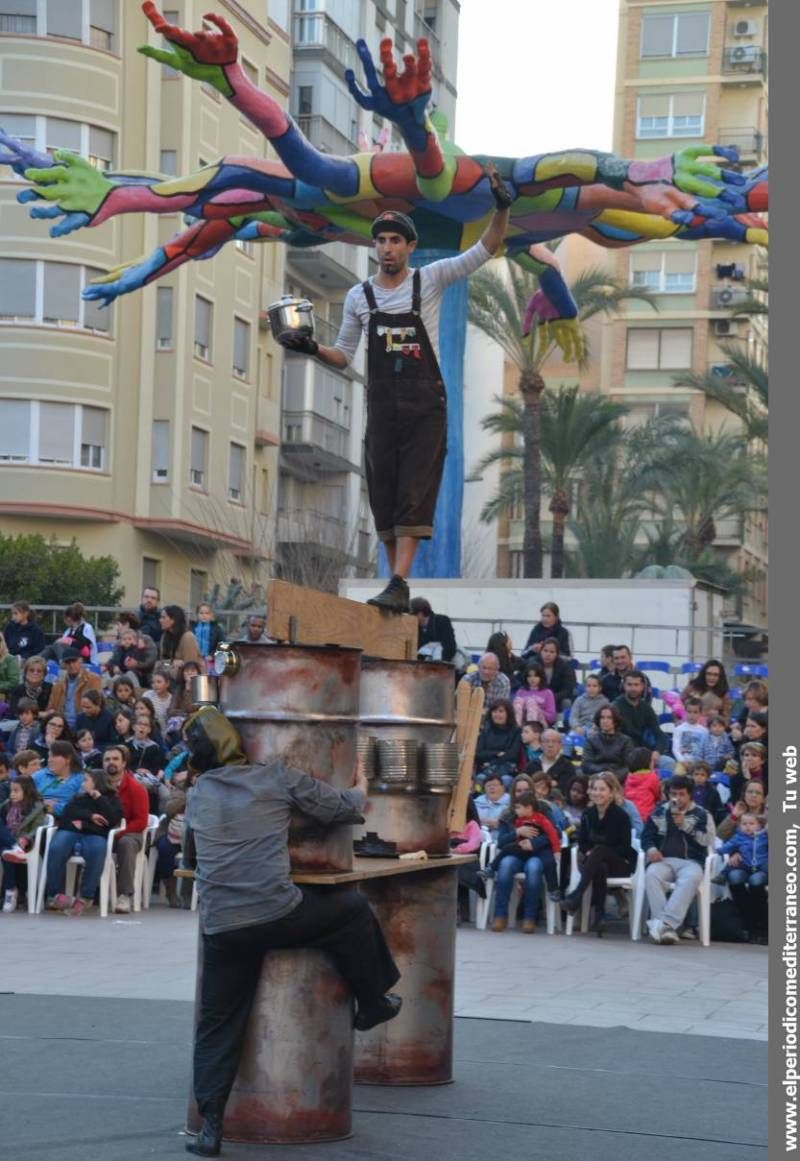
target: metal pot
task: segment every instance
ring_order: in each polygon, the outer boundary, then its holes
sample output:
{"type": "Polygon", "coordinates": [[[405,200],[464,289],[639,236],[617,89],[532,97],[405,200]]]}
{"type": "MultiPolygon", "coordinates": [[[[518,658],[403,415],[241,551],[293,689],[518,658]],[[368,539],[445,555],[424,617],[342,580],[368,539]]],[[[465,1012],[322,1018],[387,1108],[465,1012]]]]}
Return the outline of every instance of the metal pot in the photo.
{"type": "Polygon", "coordinates": [[[281,343],[290,338],[314,338],[314,316],[312,303],[306,299],[301,299],[286,295],[266,308],[272,333],[277,342],[281,343]]]}
{"type": "Polygon", "coordinates": [[[214,705],[218,704],[218,685],[216,676],[198,675],[191,678],[190,683],[190,689],[192,702],[195,706],[214,705]]]}

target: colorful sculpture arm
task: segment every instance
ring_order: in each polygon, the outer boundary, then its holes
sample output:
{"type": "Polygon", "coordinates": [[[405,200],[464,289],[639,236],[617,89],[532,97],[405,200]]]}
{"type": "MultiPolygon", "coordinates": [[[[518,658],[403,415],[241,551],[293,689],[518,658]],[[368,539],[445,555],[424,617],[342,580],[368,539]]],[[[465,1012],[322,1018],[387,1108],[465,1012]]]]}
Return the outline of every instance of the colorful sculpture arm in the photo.
{"type": "Polygon", "coordinates": [[[566,362],[581,362],[585,353],[585,344],[580,325],[577,320],[578,307],[562,275],[558,259],[543,245],[532,245],[524,255],[520,254],[516,259],[517,263],[537,274],[539,288],[528,302],[523,322],[522,335],[528,336],[536,324],[540,343],[545,346],[553,342],[559,347],[566,362]]]}

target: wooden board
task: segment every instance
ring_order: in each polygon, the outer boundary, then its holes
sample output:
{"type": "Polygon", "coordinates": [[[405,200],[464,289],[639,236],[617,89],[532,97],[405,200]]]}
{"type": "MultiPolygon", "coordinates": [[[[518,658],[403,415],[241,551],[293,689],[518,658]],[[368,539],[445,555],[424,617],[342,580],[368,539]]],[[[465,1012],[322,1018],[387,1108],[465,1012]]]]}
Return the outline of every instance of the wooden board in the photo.
{"type": "Polygon", "coordinates": [[[459,833],[465,828],[467,804],[473,783],[475,755],[482,719],[485,696],[482,687],[471,688],[468,702],[461,690],[467,687],[459,685],[458,709],[459,717],[463,719],[457,727],[457,735],[461,734],[462,744],[459,750],[459,775],[450,800],[448,820],[449,830],[459,833]]]}
{"type": "MultiPolygon", "coordinates": [[[[473,854],[451,854],[446,857],[410,860],[354,857],[354,870],[328,873],[315,872],[291,871],[292,882],[303,884],[333,885],[421,872],[429,872],[453,868],[475,862],[477,857],[473,854]]],[[[175,872],[176,877],[194,879],[195,873],[193,869],[185,869],[178,868],[175,872]]]]}
{"type": "MultiPolygon", "coordinates": [[[[366,655],[397,660],[415,660],[417,655],[418,622],[415,616],[380,611],[376,607],[274,579],[267,587],[267,635],[283,642],[294,640],[297,644],[322,645],[331,644],[362,649],[366,655]]],[[[382,583],[377,580],[376,592],[382,583]]]]}

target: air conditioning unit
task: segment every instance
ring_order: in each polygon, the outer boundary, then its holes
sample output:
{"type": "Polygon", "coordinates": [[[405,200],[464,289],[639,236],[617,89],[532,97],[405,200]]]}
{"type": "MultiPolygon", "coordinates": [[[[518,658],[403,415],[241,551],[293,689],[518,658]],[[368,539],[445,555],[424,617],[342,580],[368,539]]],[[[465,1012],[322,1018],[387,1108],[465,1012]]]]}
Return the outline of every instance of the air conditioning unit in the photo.
{"type": "Polygon", "coordinates": [[[153,482],[158,482],[168,480],[168,468],[155,468],[152,475],[153,482]]]}
{"type": "Polygon", "coordinates": [[[732,378],[734,371],[732,364],[711,364],[710,369],[711,375],[718,378],[727,379],[732,378]]]}
{"type": "Polygon", "coordinates": [[[166,337],[160,337],[157,341],[157,349],[161,350],[172,349],[173,345],[173,339],[166,337]]]}
{"type": "Polygon", "coordinates": [[[731,319],[715,319],[713,322],[713,330],[716,337],[736,337],[738,334],[738,325],[736,321],[731,319]]]}
{"type": "Polygon", "coordinates": [[[739,303],[747,300],[749,296],[747,290],[743,288],[726,286],[712,291],[712,309],[727,309],[735,306],[739,303]]]}
{"type": "Polygon", "coordinates": [[[733,64],[752,64],[757,63],[760,57],[761,49],[753,45],[738,46],[731,51],[731,60],[733,64]]]}
{"type": "Polygon", "coordinates": [[[747,37],[756,35],[758,30],[756,22],[747,20],[740,20],[735,22],[733,32],[735,37],[747,37]]]}
{"type": "Polygon", "coordinates": [[[209,351],[208,346],[195,341],[194,346],[194,354],[201,359],[208,361],[209,351]]]}

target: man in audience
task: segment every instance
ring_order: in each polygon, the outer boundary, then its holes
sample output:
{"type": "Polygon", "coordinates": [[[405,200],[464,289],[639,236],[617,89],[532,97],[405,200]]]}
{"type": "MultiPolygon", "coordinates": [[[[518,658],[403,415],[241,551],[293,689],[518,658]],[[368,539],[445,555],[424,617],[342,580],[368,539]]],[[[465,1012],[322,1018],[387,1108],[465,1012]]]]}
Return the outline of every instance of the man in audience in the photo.
{"type": "Polygon", "coordinates": [[[83,780],[82,766],[79,755],[70,742],[58,740],[50,745],[48,753],[48,766],[33,775],[34,783],[45,804],[45,808],[57,818],[62,814],[65,805],[72,797],[81,791],[83,780]]]}
{"type": "Polygon", "coordinates": [[[497,701],[508,700],[510,696],[510,679],[500,671],[499,661],[495,653],[484,653],[479,661],[477,670],[464,676],[460,684],[466,684],[476,688],[483,687],[485,696],[484,705],[484,718],[490,705],[497,701]]]}
{"type": "Polygon", "coordinates": [[[64,672],[53,685],[47,707],[48,711],[56,711],[63,714],[71,729],[75,728],[77,718],[81,710],[81,699],[88,690],[101,690],[102,680],[100,675],[92,673],[85,669],[81,655],[78,651],[72,648],[66,648],[62,654],[62,664],[64,672]]]}
{"type": "Polygon", "coordinates": [[[117,899],[115,911],[126,914],[131,911],[136,860],[142,847],[149,816],[149,800],[147,790],[136,779],[128,768],[129,752],[126,746],[110,746],[103,753],[103,765],[110,787],[119,795],[126,824],[125,830],[116,840],[115,852],[117,857],[117,899]]]}
{"type": "Polygon", "coordinates": [[[645,700],[646,678],[639,670],[634,669],[624,675],[624,693],[613,701],[613,705],[622,720],[622,730],[633,742],[635,747],[647,747],[656,754],[656,762],[660,755],[667,753],[669,749],[669,740],[660,728],[657,715],[650,704],[645,700]]]}
{"type": "Polygon", "coordinates": [[[140,633],[148,637],[158,646],[163,632],[160,622],[161,611],[159,608],[160,590],[154,586],[145,586],[142,593],[140,605],[138,611],[139,627],[140,633]]]}
{"type": "MultiPolygon", "coordinates": [[[[636,668],[630,649],[625,645],[614,645],[612,655],[612,671],[601,676],[601,687],[603,693],[611,703],[624,694],[624,676],[636,668]]],[[[649,680],[645,675],[641,674],[644,685],[644,700],[649,703],[652,698],[652,692],[649,680]]]]}
{"type": "Polygon", "coordinates": [[[269,644],[270,640],[267,636],[265,631],[266,627],[266,614],[252,613],[247,616],[238,639],[239,640],[250,643],[258,643],[269,644]]]}
{"type": "Polygon", "coordinates": [[[576,775],[576,768],[573,764],[563,753],[562,735],[555,729],[546,729],[542,735],[542,758],[529,763],[526,772],[531,775],[541,771],[549,775],[557,784],[562,794],[566,797],[569,785],[576,775]]]}
{"type": "Polygon", "coordinates": [[[81,697],[80,710],[75,725],[76,733],[83,729],[90,730],[96,747],[102,748],[111,743],[115,733],[112,714],[105,708],[104,700],[101,691],[93,689],[87,689],[81,697]]]}
{"type": "Polygon", "coordinates": [[[46,646],[45,636],[41,628],[34,622],[30,604],[24,600],[18,600],[11,605],[11,620],[3,627],[3,634],[10,654],[20,657],[26,660],[30,657],[41,654],[46,646]]]}
{"type": "Polygon", "coordinates": [[[510,799],[499,774],[489,773],[485,780],[482,794],[475,798],[475,804],[481,826],[493,831],[497,829],[500,817],[509,805],[510,799]]]}
{"type": "Polygon", "coordinates": [[[107,669],[113,676],[132,673],[137,677],[140,685],[147,687],[158,656],[158,649],[152,638],[131,625],[123,625],[120,629],[118,643],[112,653],[107,669]]]}
{"type": "Polygon", "coordinates": [[[647,926],[653,942],[661,944],[678,942],[679,932],[702,878],[706,855],[713,850],[715,831],[713,820],[705,809],[693,802],[694,782],[689,776],[673,775],[667,782],[668,801],[656,807],[645,824],[641,837],[641,845],[646,857],[645,885],[650,915],[647,926]],[[665,888],[668,884],[674,885],[669,896],[665,888]]]}
{"type": "Polygon", "coordinates": [[[456,651],[456,641],[451,619],[445,615],[434,613],[428,599],[418,596],[410,602],[410,611],[417,619],[419,625],[418,642],[418,653],[427,650],[422,655],[447,662],[451,661],[456,651]],[[433,647],[439,646],[438,650],[433,647]]]}

